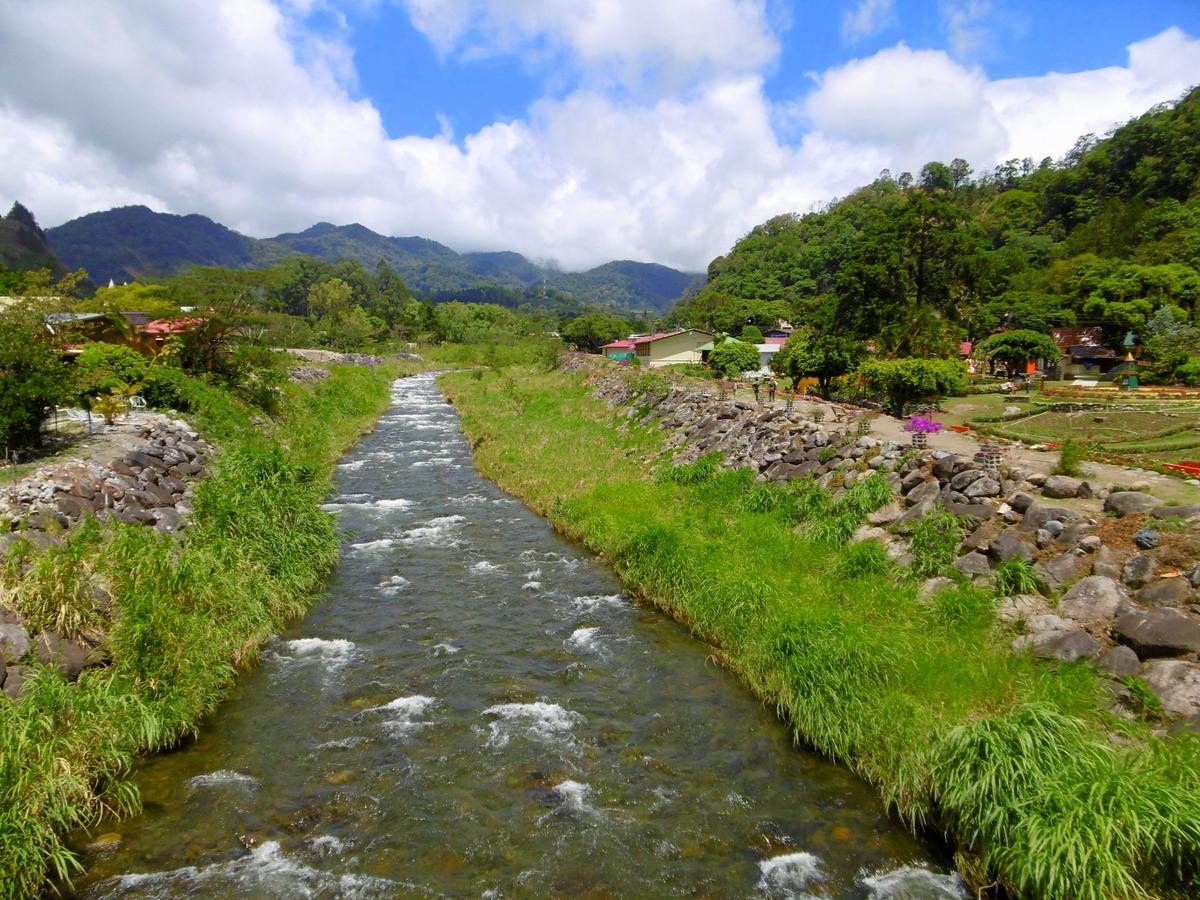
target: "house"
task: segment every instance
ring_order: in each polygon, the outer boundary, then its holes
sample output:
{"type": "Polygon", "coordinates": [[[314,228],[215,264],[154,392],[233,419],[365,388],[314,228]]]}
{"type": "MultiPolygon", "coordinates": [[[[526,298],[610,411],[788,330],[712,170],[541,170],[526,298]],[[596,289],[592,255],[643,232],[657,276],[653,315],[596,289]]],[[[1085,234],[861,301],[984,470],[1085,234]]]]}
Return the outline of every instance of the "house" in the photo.
{"type": "Polygon", "coordinates": [[[697,329],[686,329],[673,332],[660,332],[652,335],[632,336],[634,354],[642,366],[656,367],[688,363],[699,364],[702,360],[701,348],[711,341],[711,333],[697,329]]]}
{"type": "MultiPolygon", "coordinates": [[[[770,370],[770,364],[775,355],[781,350],[787,339],[779,337],[775,338],[764,338],[764,343],[754,345],[759,355],[759,368],[755,371],[759,374],[768,374],[770,370]]],[[[706,361],[708,353],[714,349],[716,340],[710,340],[699,348],[702,356],[706,361]]],[[[725,338],[725,342],[737,340],[731,336],[725,338]]]]}
{"type": "Polygon", "coordinates": [[[628,338],[613,341],[602,345],[601,349],[603,353],[607,358],[615,360],[630,360],[635,357],[633,340],[628,338]]]}
{"type": "Polygon", "coordinates": [[[138,328],[140,340],[138,349],[147,354],[154,355],[158,353],[169,338],[188,333],[195,330],[206,322],[206,318],[194,316],[155,319],[138,328]]]}
{"type": "Polygon", "coordinates": [[[1116,351],[1103,346],[1101,328],[1097,326],[1090,327],[1065,327],[1052,329],[1051,334],[1064,358],[1062,361],[1063,377],[1093,377],[1105,374],[1118,366],[1122,362],[1116,351]]]}

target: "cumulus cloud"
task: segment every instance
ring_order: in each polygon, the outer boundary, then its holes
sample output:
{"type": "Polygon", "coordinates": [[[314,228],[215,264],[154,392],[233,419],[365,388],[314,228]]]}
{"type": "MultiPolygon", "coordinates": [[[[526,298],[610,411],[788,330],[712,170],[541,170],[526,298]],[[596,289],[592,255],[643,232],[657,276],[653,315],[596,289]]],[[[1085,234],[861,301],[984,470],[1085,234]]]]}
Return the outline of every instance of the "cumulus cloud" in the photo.
{"type": "Polygon", "coordinates": [[[914,170],[928,160],[961,156],[981,167],[1011,156],[1062,155],[1081,132],[1098,131],[1200,81],[1200,43],[1175,29],[1131,46],[1129,65],[1087,72],[997,81],[939,51],[894,47],[819,74],[810,95],[795,99],[805,129],[794,139],[782,140],[762,79],[777,51],[760,3],[706,0],[695,8],[713,11],[704,30],[665,15],[665,2],[628,5],[645,28],[622,43],[601,1],[570,4],[584,13],[571,22],[558,4],[496,0],[485,16],[476,0],[411,1],[420,26],[450,54],[478,45],[493,53],[539,40],[606,75],[581,79],[574,90],[537,101],[516,121],[496,122],[457,139],[447,127],[437,137],[389,136],[372,102],[354,97],[352,57],[341,24],[305,38],[303,16],[324,0],[290,0],[286,7],[263,0],[191,0],[129,8],[86,0],[45,0],[36,4],[0,4],[0,200],[25,202],[46,225],[117,204],[142,203],[165,212],[201,212],[246,233],[262,236],[305,227],[316,221],[359,222],[385,234],[424,234],[461,250],[510,249],[577,269],[615,258],[636,258],[697,270],[757,223],[784,211],[805,211],[870,179],[883,167],[914,170]],[[609,76],[638,80],[691,70],[686,87],[672,91],[610,91],[609,76]],[[733,41],[748,41],[746,56],[721,48],[721,29],[733,41]]]}
{"type": "Polygon", "coordinates": [[[673,88],[697,77],[758,71],[777,56],[779,45],[769,26],[764,0],[689,0],[685,5],[673,0],[404,0],[415,25],[443,54],[460,53],[467,57],[528,52],[565,56],[584,76],[612,78],[628,87],[645,87],[648,79],[673,88]]]}
{"type": "Polygon", "coordinates": [[[939,0],[939,10],[944,28],[954,54],[959,57],[970,57],[986,46],[991,36],[985,21],[991,10],[991,0],[939,0]]]}
{"type": "Polygon", "coordinates": [[[895,23],[895,0],[858,0],[857,4],[845,12],[841,27],[843,37],[853,42],[872,35],[895,23]]]}

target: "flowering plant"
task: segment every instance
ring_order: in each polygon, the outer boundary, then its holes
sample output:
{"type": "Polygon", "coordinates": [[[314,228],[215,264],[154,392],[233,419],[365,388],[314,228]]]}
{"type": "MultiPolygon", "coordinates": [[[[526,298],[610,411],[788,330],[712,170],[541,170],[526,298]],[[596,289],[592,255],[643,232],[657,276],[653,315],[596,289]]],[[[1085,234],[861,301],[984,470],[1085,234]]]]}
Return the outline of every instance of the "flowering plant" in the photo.
{"type": "Polygon", "coordinates": [[[931,419],[920,416],[912,416],[903,427],[905,431],[910,433],[931,434],[935,434],[941,431],[943,427],[942,423],[931,419]]]}

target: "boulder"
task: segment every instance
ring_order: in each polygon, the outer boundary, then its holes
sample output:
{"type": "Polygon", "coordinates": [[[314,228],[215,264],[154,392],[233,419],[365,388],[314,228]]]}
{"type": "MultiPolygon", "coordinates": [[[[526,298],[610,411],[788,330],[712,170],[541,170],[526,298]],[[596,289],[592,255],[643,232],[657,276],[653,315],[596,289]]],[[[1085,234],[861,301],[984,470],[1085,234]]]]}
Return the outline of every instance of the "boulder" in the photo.
{"type": "Polygon", "coordinates": [[[1190,504],[1192,505],[1172,506],[1161,506],[1152,510],[1151,515],[1158,519],[1177,518],[1192,519],[1200,517],[1200,504],[1190,504]]]}
{"type": "Polygon", "coordinates": [[[1134,610],[1119,616],[1113,626],[1114,635],[1123,643],[1129,646],[1142,658],[1181,656],[1186,653],[1200,651],[1200,622],[1175,609],[1134,610]]]}
{"type": "Polygon", "coordinates": [[[1123,645],[1116,645],[1101,655],[1097,662],[1097,668],[1106,673],[1118,678],[1142,673],[1143,665],[1133,650],[1123,645]]]}
{"type": "Polygon", "coordinates": [[[1120,587],[1111,578],[1093,575],[1084,578],[1070,588],[1060,601],[1058,609],[1061,614],[1082,622],[1092,622],[1111,618],[1116,615],[1119,605],[1124,598],[1120,587]]]}
{"type": "Polygon", "coordinates": [[[924,581],[918,590],[917,597],[917,601],[927,601],[942,591],[955,586],[955,582],[950,578],[943,576],[935,576],[924,581]]]}
{"type": "Polygon", "coordinates": [[[1030,494],[1023,492],[1018,492],[1011,495],[1008,499],[1009,506],[1017,512],[1024,514],[1034,502],[1034,498],[1030,494]]]}
{"type": "Polygon", "coordinates": [[[1105,511],[1115,513],[1118,517],[1137,513],[1145,513],[1163,505],[1163,501],[1149,494],[1137,491],[1116,491],[1109,494],[1105,501],[1104,507],[1105,511]]]}
{"type": "Polygon", "coordinates": [[[1034,658],[1071,662],[1096,656],[1100,651],[1100,645],[1087,631],[1078,628],[1069,630],[1047,631],[1015,639],[1013,646],[1014,652],[1029,651],[1034,658]]]}
{"type": "Polygon", "coordinates": [[[1022,594],[1003,598],[997,606],[996,615],[997,620],[1009,624],[1017,624],[1029,621],[1036,616],[1046,615],[1049,611],[1049,606],[1046,600],[1038,595],[1022,594]]]}
{"type": "Polygon", "coordinates": [[[89,650],[80,643],[68,640],[56,631],[39,633],[35,641],[36,657],[40,664],[56,666],[61,674],[68,679],[74,680],[86,665],[89,650]]]}
{"type": "Polygon", "coordinates": [[[1092,570],[1094,575],[1100,575],[1114,579],[1122,579],[1123,565],[1127,554],[1118,552],[1108,545],[1101,544],[1096,549],[1092,570]]]}
{"type": "Polygon", "coordinates": [[[23,684],[33,674],[34,670],[32,666],[16,665],[18,666],[9,665],[6,669],[3,685],[3,691],[10,698],[17,699],[20,695],[23,684]]]}
{"type": "Polygon", "coordinates": [[[1029,560],[1034,556],[1033,548],[1014,531],[1004,531],[989,541],[988,555],[998,562],[1004,562],[1014,558],[1029,560]]]}
{"type": "Polygon", "coordinates": [[[1079,540],[1078,544],[1079,548],[1087,552],[1092,553],[1100,550],[1103,545],[1102,540],[1098,535],[1087,535],[1079,540]]]}
{"type": "Polygon", "coordinates": [[[1131,557],[1127,560],[1122,568],[1121,579],[1127,585],[1134,588],[1139,588],[1148,583],[1153,579],[1156,563],[1152,557],[1144,554],[1139,554],[1131,557]]]}
{"type": "Polygon", "coordinates": [[[983,498],[997,497],[1000,493],[1000,485],[998,481],[990,476],[986,475],[970,483],[961,493],[970,500],[977,500],[983,498]]]}
{"type": "Polygon", "coordinates": [[[1038,529],[1043,527],[1049,522],[1054,521],[1061,522],[1075,519],[1079,516],[1073,511],[1063,508],[1048,506],[1034,501],[1026,510],[1020,526],[1021,530],[1034,534],[1038,529]]]}
{"type": "Polygon", "coordinates": [[[977,551],[973,551],[955,560],[953,564],[954,568],[971,577],[985,576],[990,574],[990,566],[987,556],[977,551]]]}
{"type": "Polygon", "coordinates": [[[950,482],[951,489],[957,491],[962,491],[978,479],[985,477],[986,473],[982,470],[978,469],[968,469],[953,476],[950,482]]]}
{"type": "Polygon", "coordinates": [[[1132,539],[1133,543],[1138,547],[1144,550],[1153,549],[1158,546],[1160,538],[1157,529],[1150,527],[1144,527],[1133,534],[1132,539]]]}
{"type": "Polygon", "coordinates": [[[1140,602],[1148,606],[1163,607],[1179,607],[1185,605],[1191,596],[1191,586],[1187,579],[1182,577],[1173,577],[1160,579],[1145,586],[1138,593],[1137,597],[1140,602]]]}
{"type": "Polygon", "coordinates": [[[905,502],[910,506],[920,505],[923,501],[936,499],[940,492],[940,487],[937,481],[930,480],[924,482],[911,490],[905,497],[905,502]]]}
{"type": "Polygon", "coordinates": [[[911,531],[913,525],[932,511],[937,501],[933,499],[926,499],[912,506],[901,515],[893,524],[893,528],[897,533],[906,534],[911,531]]]}
{"type": "Polygon", "coordinates": [[[1051,587],[1058,588],[1075,579],[1089,560],[1088,558],[1079,556],[1072,551],[1068,551],[1046,561],[1037,564],[1034,569],[1051,587]]]}
{"type": "Polygon", "coordinates": [[[1159,700],[1168,714],[1179,716],[1192,716],[1200,714],[1200,663],[1178,660],[1155,660],[1148,663],[1143,678],[1146,684],[1159,700]]]}
{"type": "Polygon", "coordinates": [[[1042,493],[1047,497],[1055,499],[1073,498],[1078,495],[1083,482],[1079,479],[1064,475],[1051,475],[1046,480],[1042,488],[1042,493]]]}
{"type": "Polygon", "coordinates": [[[29,634],[23,624],[17,623],[0,624],[0,665],[12,663],[18,660],[27,654],[32,646],[29,634]]]}
{"type": "Polygon", "coordinates": [[[892,502],[868,514],[867,521],[873,525],[884,525],[889,524],[899,518],[903,511],[898,503],[892,502]]]}

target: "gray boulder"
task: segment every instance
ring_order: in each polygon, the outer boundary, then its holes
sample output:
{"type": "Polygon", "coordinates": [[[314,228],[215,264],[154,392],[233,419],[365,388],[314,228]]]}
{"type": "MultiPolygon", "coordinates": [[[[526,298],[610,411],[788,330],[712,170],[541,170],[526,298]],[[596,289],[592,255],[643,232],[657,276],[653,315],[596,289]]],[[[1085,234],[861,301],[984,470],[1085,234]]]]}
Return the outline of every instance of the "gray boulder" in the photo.
{"type": "Polygon", "coordinates": [[[1154,509],[1151,514],[1153,517],[1161,519],[1174,518],[1194,519],[1200,517],[1200,504],[1189,504],[1191,505],[1171,506],[1161,506],[1154,509]]]}
{"type": "Polygon", "coordinates": [[[1114,617],[1123,598],[1120,588],[1111,578],[1092,575],[1082,579],[1072,587],[1062,598],[1059,604],[1059,613],[1082,622],[1093,622],[1114,617]]]}
{"type": "Polygon", "coordinates": [[[910,506],[918,505],[924,501],[936,499],[940,492],[940,485],[935,481],[929,480],[914,488],[905,496],[905,502],[910,506]]]}
{"type": "Polygon", "coordinates": [[[1065,475],[1050,475],[1042,487],[1042,493],[1047,497],[1055,499],[1073,498],[1078,495],[1082,484],[1082,480],[1065,475]]]}
{"type": "Polygon", "coordinates": [[[1138,600],[1145,605],[1159,607],[1180,607],[1187,603],[1191,595],[1191,586],[1187,579],[1182,577],[1171,577],[1157,580],[1143,587],[1138,593],[1138,600]]]}
{"type": "Polygon", "coordinates": [[[1162,703],[1164,708],[1169,714],[1179,716],[1192,716],[1200,714],[1200,664],[1181,660],[1155,660],[1148,663],[1143,678],[1147,685],[1162,703]]]}
{"type": "Polygon", "coordinates": [[[1138,547],[1144,550],[1152,549],[1158,546],[1159,542],[1159,533],[1156,528],[1146,527],[1136,531],[1132,537],[1133,543],[1138,547]]]}
{"type": "Polygon", "coordinates": [[[17,623],[0,624],[0,665],[14,662],[25,656],[32,646],[29,634],[23,624],[17,623]]]}
{"type": "Polygon", "coordinates": [[[1119,678],[1132,675],[1141,675],[1143,667],[1135,652],[1128,647],[1121,645],[1116,645],[1101,655],[1097,662],[1097,668],[1108,674],[1119,678]]]}
{"type": "Polygon", "coordinates": [[[1121,579],[1125,584],[1135,588],[1139,588],[1148,583],[1153,579],[1156,566],[1155,560],[1151,557],[1144,554],[1139,554],[1131,557],[1126,561],[1122,569],[1121,579]]]}
{"type": "Polygon", "coordinates": [[[1117,491],[1109,494],[1105,501],[1104,507],[1105,511],[1114,513],[1119,516],[1123,516],[1138,513],[1145,513],[1164,505],[1163,501],[1151,495],[1137,491],[1117,491]]]}
{"type": "Polygon", "coordinates": [[[997,620],[1009,624],[1017,624],[1031,620],[1036,616],[1046,615],[1049,611],[1049,606],[1046,600],[1039,595],[1021,594],[1003,598],[997,606],[996,615],[997,620]]]}
{"type": "Polygon", "coordinates": [[[1030,494],[1023,492],[1018,492],[1011,495],[1007,501],[1010,507],[1017,512],[1024,514],[1034,502],[1034,498],[1030,494]]]}
{"type": "Polygon", "coordinates": [[[89,650],[78,642],[68,640],[56,631],[39,633],[36,640],[36,658],[40,664],[55,666],[64,677],[71,680],[75,679],[86,666],[89,650]]]}
{"type": "Polygon", "coordinates": [[[1124,562],[1127,554],[1120,553],[1108,545],[1102,544],[1097,546],[1094,558],[1092,571],[1094,575],[1101,575],[1117,580],[1122,578],[1124,562]]]}
{"type": "Polygon", "coordinates": [[[33,674],[34,669],[30,666],[19,665],[15,666],[10,665],[6,669],[3,685],[3,692],[12,699],[16,699],[20,696],[22,687],[29,676],[33,674]]]}
{"type": "Polygon", "coordinates": [[[1033,559],[1033,548],[1014,531],[1004,531],[989,541],[988,554],[998,562],[1004,562],[1017,557],[1027,560],[1033,559]]]}
{"type": "Polygon", "coordinates": [[[1046,583],[1054,588],[1059,588],[1072,581],[1079,575],[1090,560],[1086,557],[1077,555],[1071,551],[1060,554],[1053,558],[1035,565],[1035,570],[1046,583]]]}
{"type": "Polygon", "coordinates": [[[1121,642],[1129,646],[1142,658],[1181,656],[1186,653],[1200,651],[1200,622],[1175,609],[1133,610],[1119,616],[1113,626],[1113,632],[1121,642]]]}
{"type": "Polygon", "coordinates": [[[1063,522],[1078,518],[1078,514],[1071,510],[1063,508],[1048,506],[1034,501],[1026,510],[1020,526],[1022,531],[1034,533],[1051,521],[1063,522]]]}
{"type": "Polygon", "coordinates": [[[1048,631],[1015,639],[1013,646],[1014,652],[1029,651],[1034,658],[1071,662],[1096,656],[1100,651],[1100,645],[1087,631],[1078,628],[1070,630],[1048,631]]]}
{"type": "Polygon", "coordinates": [[[973,481],[962,490],[962,494],[970,500],[995,497],[1000,494],[1000,483],[995,479],[986,475],[973,481]]]}
{"type": "Polygon", "coordinates": [[[950,482],[951,489],[955,491],[962,491],[977,480],[981,478],[985,477],[986,473],[982,470],[978,469],[968,469],[953,476],[950,482]]]}
{"type": "Polygon", "coordinates": [[[955,582],[950,578],[943,576],[935,576],[924,581],[918,590],[917,597],[917,601],[926,601],[931,599],[942,591],[954,586],[955,582]]]}
{"type": "Polygon", "coordinates": [[[990,574],[990,566],[987,556],[977,551],[973,551],[955,560],[953,564],[954,568],[971,577],[985,576],[990,574]]]}

